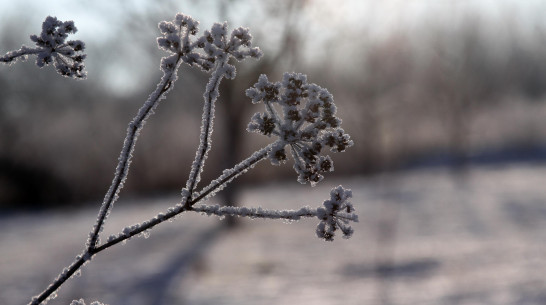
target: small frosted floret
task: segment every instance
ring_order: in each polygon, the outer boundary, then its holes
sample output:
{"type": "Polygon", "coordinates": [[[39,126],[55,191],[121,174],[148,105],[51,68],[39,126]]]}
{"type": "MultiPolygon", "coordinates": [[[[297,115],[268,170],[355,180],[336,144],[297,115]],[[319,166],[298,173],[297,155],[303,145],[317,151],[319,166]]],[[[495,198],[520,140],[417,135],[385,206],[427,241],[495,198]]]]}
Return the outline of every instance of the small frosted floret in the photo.
{"type": "Polygon", "coordinates": [[[266,75],[261,75],[254,86],[246,90],[246,95],[255,103],[264,102],[266,113],[255,113],[248,125],[247,130],[269,136],[275,135],[279,138],[272,146],[268,156],[272,164],[279,165],[287,160],[286,146],[289,146],[294,160],[294,168],[298,175],[298,181],[304,184],[308,182],[313,186],[324,178],[323,174],[334,170],[333,162],[330,157],[321,155],[322,148],[329,147],[332,152],[342,152],[353,145],[353,140],[340,128],[342,120],[335,116],[336,110],[332,95],[325,89],[313,83],[308,84],[306,75],[296,73],[285,73],[282,82],[270,82],[266,75]],[[283,110],[279,114],[275,107],[283,110]]]}
{"type": "Polygon", "coordinates": [[[162,34],[157,40],[159,47],[174,54],[161,65],[162,70],[172,70],[176,67],[172,63],[177,61],[179,57],[182,61],[191,66],[196,66],[205,71],[211,71],[219,60],[226,62],[223,72],[227,78],[235,78],[235,67],[227,63],[227,58],[232,57],[239,61],[248,57],[259,58],[262,56],[262,52],[256,47],[252,47],[251,36],[248,29],[240,27],[232,31],[231,35],[228,37],[227,23],[220,24],[216,22],[210,30],[206,30],[201,36],[197,37],[199,23],[190,16],[178,13],[174,20],[170,22],[164,21],[159,24],[159,28],[162,34]]]}
{"type": "Polygon", "coordinates": [[[330,199],[323,202],[323,207],[317,209],[317,217],[322,221],[317,225],[316,232],[318,237],[328,241],[333,241],[336,232],[339,228],[343,234],[343,238],[347,239],[351,237],[354,231],[349,224],[350,221],[358,222],[358,216],[354,212],[354,208],[351,202],[347,200],[352,197],[352,192],[348,189],[344,189],[341,185],[331,190],[330,199]]]}
{"type": "Polygon", "coordinates": [[[84,61],[87,55],[83,53],[86,44],[79,40],[72,40],[66,41],[68,35],[76,33],[77,29],[72,21],[63,22],[54,17],[48,16],[42,24],[42,31],[40,35],[31,35],[30,38],[36,44],[36,48],[31,48],[23,46],[21,49],[7,53],[6,55],[0,58],[0,62],[10,63],[19,58],[24,60],[28,55],[37,54],[36,65],[41,68],[49,64],[53,64],[57,72],[64,76],[73,78],[82,79],[86,77],[86,73],[84,70],[84,61]]]}

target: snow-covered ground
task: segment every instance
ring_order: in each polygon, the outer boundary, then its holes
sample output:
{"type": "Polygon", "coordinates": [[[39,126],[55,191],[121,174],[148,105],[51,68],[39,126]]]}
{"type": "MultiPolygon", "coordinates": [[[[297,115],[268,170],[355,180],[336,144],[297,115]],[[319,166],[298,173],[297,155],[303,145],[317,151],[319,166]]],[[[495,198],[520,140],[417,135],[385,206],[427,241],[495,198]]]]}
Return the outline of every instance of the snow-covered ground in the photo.
{"type": "MultiPolygon", "coordinates": [[[[59,296],[48,304],[68,305],[72,299],[84,298],[88,304],[95,299],[111,305],[168,304],[211,305],[234,304],[485,304],[546,304],[546,164],[474,168],[457,177],[443,169],[418,170],[376,177],[338,180],[328,178],[316,187],[300,186],[296,182],[246,189],[239,202],[246,206],[262,206],[268,208],[297,208],[303,205],[318,206],[327,198],[331,187],[341,184],[353,190],[353,201],[361,221],[353,226],[356,234],[349,240],[338,238],[333,242],[325,242],[315,237],[316,220],[303,220],[291,224],[266,220],[244,220],[239,228],[228,231],[221,227],[217,218],[188,213],[155,229],[149,238],[137,238],[100,254],[84,268],[81,276],[70,280],[59,292],[59,296]]],[[[87,209],[76,212],[53,212],[0,218],[0,305],[24,304],[47,285],[83,248],[84,242],[96,216],[96,210],[87,209]]],[[[176,197],[153,200],[122,200],[115,208],[106,229],[107,234],[114,233],[126,225],[142,221],[176,203],[176,197]]]]}

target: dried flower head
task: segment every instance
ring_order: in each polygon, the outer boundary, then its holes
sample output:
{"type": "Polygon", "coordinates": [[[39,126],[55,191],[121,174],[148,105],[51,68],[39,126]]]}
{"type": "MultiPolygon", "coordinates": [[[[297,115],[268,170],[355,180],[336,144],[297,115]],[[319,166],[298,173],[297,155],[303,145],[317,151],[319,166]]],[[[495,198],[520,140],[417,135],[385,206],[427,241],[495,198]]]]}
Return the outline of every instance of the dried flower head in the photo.
{"type": "Polygon", "coordinates": [[[10,52],[0,58],[0,62],[10,63],[18,59],[26,59],[28,55],[35,54],[37,55],[36,65],[41,68],[46,65],[53,64],[58,73],[64,76],[82,79],[86,77],[86,73],[84,70],[84,60],[87,56],[83,52],[85,48],[85,44],[79,40],[72,40],[66,41],[68,35],[76,33],[77,29],[72,21],[63,22],[54,17],[48,16],[42,24],[42,31],[40,35],[31,35],[30,38],[36,44],[37,48],[31,48],[24,46],[18,50],[10,52]]]}
{"type": "Polygon", "coordinates": [[[332,241],[336,231],[339,227],[343,234],[343,238],[349,239],[355,231],[348,225],[350,221],[358,222],[358,216],[353,212],[355,211],[353,205],[347,200],[353,196],[351,190],[345,189],[341,186],[335,187],[337,188],[332,189],[330,194],[331,198],[323,202],[324,208],[317,209],[317,217],[322,220],[317,226],[316,232],[318,237],[328,241],[332,241]]]}
{"type": "Polygon", "coordinates": [[[313,186],[323,179],[323,173],[333,171],[333,162],[329,156],[320,155],[323,148],[327,146],[334,152],[343,152],[348,147],[352,146],[353,142],[345,131],[340,128],[341,120],[335,116],[336,110],[332,95],[325,89],[313,83],[309,84],[305,75],[297,73],[285,73],[282,82],[271,83],[266,76],[261,74],[257,83],[246,91],[246,95],[251,98],[253,103],[264,102],[267,112],[254,114],[246,130],[269,136],[274,135],[278,137],[269,153],[269,158],[272,164],[279,165],[287,160],[286,146],[289,145],[295,162],[294,168],[298,175],[298,181],[303,184],[309,182],[313,186]],[[283,109],[280,115],[275,108],[277,104],[283,109]]]}
{"type": "MultiPolygon", "coordinates": [[[[162,34],[157,40],[159,47],[174,54],[169,57],[164,58],[162,64],[162,69],[172,70],[179,56],[181,57],[182,61],[191,66],[195,65],[205,71],[210,71],[219,60],[227,61],[228,57],[232,57],[239,61],[248,57],[259,58],[262,56],[262,52],[256,47],[252,47],[251,38],[248,28],[238,28],[232,31],[230,37],[227,36],[227,23],[220,24],[216,23],[212,26],[211,30],[204,31],[203,35],[195,38],[190,38],[197,35],[199,22],[195,20],[190,16],[178,13],[174,20],[170,22],[164,21],[159,24],[159,28],[162,34]]],[[[235,67],[229,64],[224,67],[226,77],[231,78],[235,77],[235,67]]]]}

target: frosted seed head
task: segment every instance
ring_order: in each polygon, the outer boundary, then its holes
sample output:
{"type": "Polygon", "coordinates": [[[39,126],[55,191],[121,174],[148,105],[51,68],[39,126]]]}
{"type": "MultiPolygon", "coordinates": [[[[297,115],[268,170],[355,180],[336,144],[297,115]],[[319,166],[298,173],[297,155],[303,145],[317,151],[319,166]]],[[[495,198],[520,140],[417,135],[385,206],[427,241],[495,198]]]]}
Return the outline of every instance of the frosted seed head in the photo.
{"type": "Polygon", "coordinates": [[[341,185],[331,190],[330,195],[330,199],[324,201],[323,204],[324,208],[319,208],[317,211],[317,218],[321,219],[316,231],[318,237],[328,241],[332,241],[336,230],[339,229],[343,232],[343,238],[347,239],[351,237],[354,231],[351,226],[348,225],[351,221],[358,222],[358,218],[356,214],[355,215],[353,205],[347,200],[352,197],[352,192],[348,189],[344,189],[341,185]]]}
{"type": "MultiPolygon", "coordinates": [[[[159,24],[159,29],[162,35],[157,40],[159,48],[180,55],[180,59],[187,64],[191,66],[197,65],[202,71],[209,72],[214,68],[215,62],[220,61],[227,61],[231,56],[237,60],[242,60],[247,57],[259,57],[261,53],[258,48],[251,48],[251,36],[248,32],[248,29],[240,28],[236,29],[232,32],[230,41],[227,40],[227,23],[215,23],[210,30],[205,30],[201,36],[193,37],[197,35],[199,22],[187,15],[178,13],[174,20],[170,22],[164,21],[159,24]]],[[[225,77],[232,79],[236,75],[235,67],[227,65],[222,72],[225,77]]]]}
{"type": "MultiPolygon", "coordinates": [[[[277,135],[282,143],[289,144],[295,159],[294,169],[298,175],[298,182],[303,183],[309,183],[313,186],[324,178],[323,173],[333,171],[334,167],[332,159],[328,156],[322,156],[321,152],[324,146],[329,146],[333,152],[341,152],[354,144],[348,135],[340,128],[341,120],[335,116],[336,110],[332,95],[326,90],[315,84],[308,84],[306,75],[298,73],[285,73],[282,82],[271,83],[266,75],[261,75],[253,87],[246,90],[246,95],[251,98],[253,103],[264,102],[268,115],[255,114],[252,118],[247,130],[261,133],[268,136],[277,135]],[[272,103],[279,104],[282,109],[282,117],[279,118],[272,103]],[[269,123],[270,129],[265,128],[268,118],[273,121],[269,123]]],[[[279,164],[278,160],[273,159],[272,164],[279,164]]]]}
{"type": "Polygon", "coordinates": [[[54,17],[48,16],[42,24],[42,32],[38,35],[31,35],[30,38],[35,44],[36,48],[30,48],[23,46],[19,50],[11,52],[0,58],[0,62],[9,63],[18,58],[25,60],[28,54],[37,54],[36,65],[41,68],[49,64],[53,64],[57,72],[63,76],[81,79],[85,78],[86,74],[83,62],[86,56],[83,52],[85,45],[82,41],[77,40],[73,40],[66,42],[67,35],[76,33],[77,29],[72,21],[63,22],[54,17]]]}

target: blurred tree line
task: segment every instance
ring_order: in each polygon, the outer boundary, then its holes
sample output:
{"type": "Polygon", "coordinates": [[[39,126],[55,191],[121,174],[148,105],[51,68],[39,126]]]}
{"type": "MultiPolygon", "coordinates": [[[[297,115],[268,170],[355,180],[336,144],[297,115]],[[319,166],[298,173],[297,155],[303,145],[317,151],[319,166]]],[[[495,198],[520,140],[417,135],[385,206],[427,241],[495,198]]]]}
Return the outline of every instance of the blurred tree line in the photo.
{"type": "MultiPolygon", "coordinates": [[[[228,19],[231,28],[241,25],[250,27],[258,45],[265,51],[265,58],[258,62],[239,64],[237,79],[223,81],[211,156],[207,164],[204,180],[210,179],[265,144],[267,139],[244,131],[252,113],[263,110],[251,104],[243,92],[257,81],[259,74],[266,73],[271,80],[280,79],[284,71],[307,72],[309,81],[316,83],[333,93],[344,128],[354,139],[356,145],[342,158],[334,157],[337,175],[370,174],[399,168],[440,155],[449,157],[454,165],[464,165],[471,155],[490,150],[500,151],[524,147],[543,147],[545,140],[546,27],[540,26],[524,27],[507,13],[501,21],[484,18],[479,12],[464,12],[458,24],[449,24],[434,16],[421,20],[412,28],[399,27],[377,37],[366,30],[374,27],[373,20],[364,25],[336,24],[329,16],[331,7],[320,8],[321,1],[241,1],[170,2],[164,5],[135,8],[127,4],[119,6],[124,18],[110,18],[122,35],[108,36],[105,40],[87,41],[89,79],[80,83],[59,77],[50,69],[38,70],[31,61],[0,68],[0,208],[41,206],[100,200],[110,182],[128,122],[153,89],[161,74],[157,66],[162,53],[154,47],[158,21],[171,19],[174,11],[182,11],[204,21],[201,28],[210,26],[207,22],[228,19]]],[[[150,119],[139,140],[125,192],[139,194],[163,193],[179,189],[186,179],[198,140],[202,94],[207,77],[199,71],[184,67],[174,90],[150,119]]],[[[29,44],[25,33],[34,33],[38,29],[26,29],[16,16],[1,21],[0,39],[1,53],[18,48],[22,43],[29,44]]],[[[296,180],[289,163],[279,168],[263,164],[241,179],[240,183],[286,178],[296,180]]]]}

